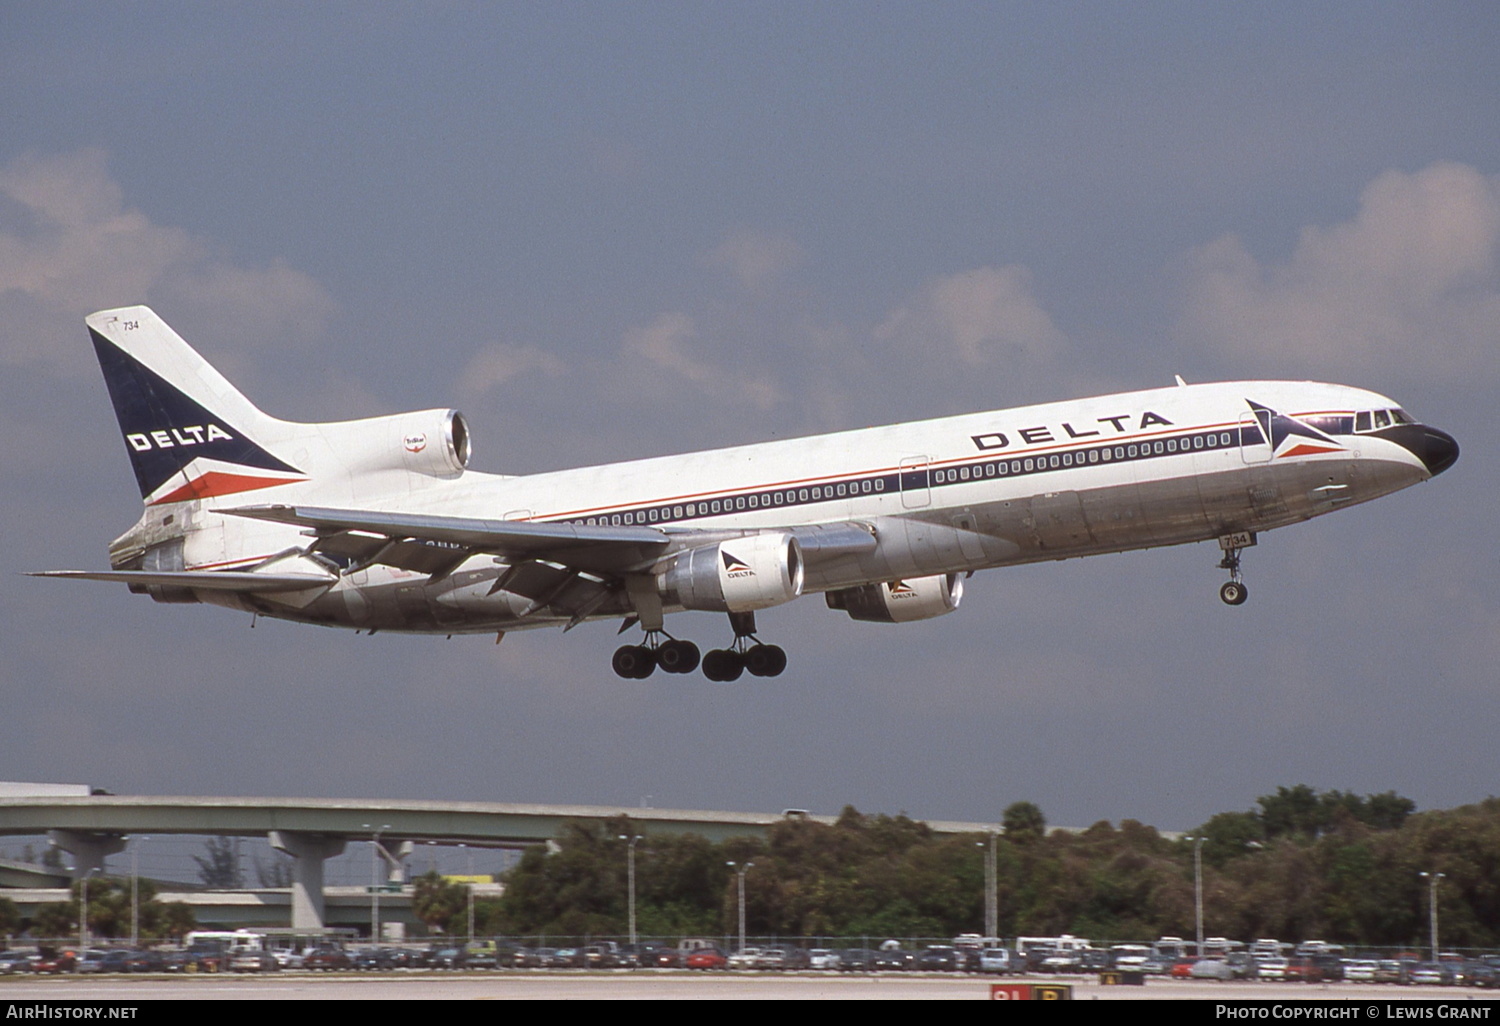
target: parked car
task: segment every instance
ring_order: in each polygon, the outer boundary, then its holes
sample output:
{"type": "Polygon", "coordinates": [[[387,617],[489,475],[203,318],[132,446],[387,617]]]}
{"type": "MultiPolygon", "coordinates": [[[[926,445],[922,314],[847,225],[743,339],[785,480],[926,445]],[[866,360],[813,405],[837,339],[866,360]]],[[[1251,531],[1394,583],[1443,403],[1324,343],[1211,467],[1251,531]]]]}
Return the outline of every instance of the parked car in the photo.
{"type": "Polygon", "coordinates": [[[346,970],[352,968],[352,960],[348,954],[341,949],[330,947],[321,947],[308,952],[304,958],[304,969],[325,971],[346,970]]]}
{"type": "Polygon", "coordinates": [[[41,958],[40,954],[34,950],[0,951],[0,974],[30,973],[35,971],[35,962],[41,958]]]}
{"type": "Polygon", "coordinates": [[[279,971],[281,967],[273,954],[267,951],[241,950],[230,956],[228,968],[235,972],[268,972],[279,971]]]}
{"type": "Polygon", "coordinates": [[[728,956],[727,967],[736,970],[742,970],[754,968],[756,961],[762,953],[762,949],[758,947],[746,947],[728,956]]]}
{"type": "Polygon", "coordinates": [[[689,969],[706,970],[727,968],[729,959],[721,949],[710,946],[695,948],[687,953],[684,960],[685,967],[689,969]]]}
{"type": "Polygon", "coordinates": [[[72,948],[50,953],[44,952],[33,964],[33,971],[39,974],[53,974],[70,973],[74,971],[77,961],[77,954],[72,948]]]}
{"type": "Polygon", "coordinates": [[[1259,980],[1287,980],[1288,960],[1284,958],[1266,958],[1258,962],[1256,975],[1259,980]]]}
{"type": "Polygon", "coordinates": [[[987,973],[1011,973],[1015,971],[1014,967],[1015,962],[1009,949],[1003,948],[984,948],[979,953],[979,971],[987,973]]]}
{"type": "Polygon", "coordinates": [[[870,949],[859,948],[841,950],[838,954],[837,968],[841,971],[848,972],[863,972],[872,971],[876,957],[878,953],[870,949]]]}
{"type": "Polygon", "coordinates": [[[1227,981],[1239,978],[1236,970],[1226,959],[1206,958],[1199,960],[1191,966],[1190,977],[1194,979],[1205,979],[1227,981]]]}
{"type": "Polygon", "coordinates": [[[913,967],[915,960],[915,953],[899,948],[881,948],[875,952],[870,967],[875,971],[907,971],[913,967]]]}
{"type": "Polygon", "coordinates": [[[110,955],[110,951],[106,949],[88,949],[78,956],[75,967],[75,971],[81,974],[99,974],[105,972],[105,960],[110,955]]]}

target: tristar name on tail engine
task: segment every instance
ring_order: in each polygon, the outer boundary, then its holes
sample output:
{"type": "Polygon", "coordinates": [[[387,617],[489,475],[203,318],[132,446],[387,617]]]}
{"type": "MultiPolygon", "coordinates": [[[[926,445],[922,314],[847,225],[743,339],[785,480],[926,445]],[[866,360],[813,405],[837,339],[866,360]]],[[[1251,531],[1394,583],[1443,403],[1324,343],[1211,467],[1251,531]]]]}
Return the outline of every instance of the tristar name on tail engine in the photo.
{"type": "Polygon", "coordinates": [[[206,602],[273,617],[354,629],[456,634],[557,626],[610,617],[641,626],[645,639],[617,650],[612,667],[624,678],[693,671],[701,662],[697,646],[666,633],[665,614],[687,609],[727,612],[733,641],[701,657],[704,674],[715,681],[782,673],[786,653],[756,638],[755,612],[815,592],[856,620],[897,624],[955,611],[971,572],[1015,564],[1217,539],[1229,577],[1219,594],[1231,606],[1246,600],[1239,555],[1261,533],[1397,491],[1443,472],[1459,455],[1453,437],[1417,422],[1389,398],[1356,388],[1311,382],[1245,381],[1166,388],[527,476],[502,476],[471,471],[469,424],[456,410],[433,410],[347,422],[295,424],[263,414],[146,306],[97,312],[86,320],[145,505],[140,522],[110,545],[110,571],[48,571],[43,576],[122,582],[160,602],[206,602]]]}

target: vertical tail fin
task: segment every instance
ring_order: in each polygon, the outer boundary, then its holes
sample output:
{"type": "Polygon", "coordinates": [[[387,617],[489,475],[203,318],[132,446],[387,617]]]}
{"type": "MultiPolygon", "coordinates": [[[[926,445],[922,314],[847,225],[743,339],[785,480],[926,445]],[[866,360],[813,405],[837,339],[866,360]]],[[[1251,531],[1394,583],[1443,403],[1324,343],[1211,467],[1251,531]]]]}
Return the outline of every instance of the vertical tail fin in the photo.
{"type": "Polygon", "coordinates": [[[148,307],[138,306],[98,312],[85,318],[144,501],[148,505],[213,497],[306,480],[306,474],[265,450],[254,437],[277,437],[279,422],[259,410],[148,307]]]}

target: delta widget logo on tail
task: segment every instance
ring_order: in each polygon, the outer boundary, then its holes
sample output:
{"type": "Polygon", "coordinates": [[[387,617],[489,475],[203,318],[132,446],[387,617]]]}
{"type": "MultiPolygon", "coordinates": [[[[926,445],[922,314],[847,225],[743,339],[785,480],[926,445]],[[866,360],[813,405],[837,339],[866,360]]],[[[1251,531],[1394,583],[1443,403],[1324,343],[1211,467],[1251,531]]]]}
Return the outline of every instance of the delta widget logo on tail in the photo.
{"type": "Polygon", "coordinates": [[[305,473],[268,452],[222,416],[217,415],[155,371],[91,328],[90,332],[144,502],[151,505],[222,496],[307,480],[305,473]]]}

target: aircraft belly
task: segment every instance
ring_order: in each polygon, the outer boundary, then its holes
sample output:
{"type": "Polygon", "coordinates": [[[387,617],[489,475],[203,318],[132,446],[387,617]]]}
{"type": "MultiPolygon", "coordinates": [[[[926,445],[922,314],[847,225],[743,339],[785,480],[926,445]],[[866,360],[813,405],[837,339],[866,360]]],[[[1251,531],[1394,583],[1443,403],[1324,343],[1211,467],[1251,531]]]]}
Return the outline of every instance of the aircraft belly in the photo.
{"type": "Polygon", "coordinates": [[[1069,490],[1041,494],[1030,498],[1030,515],[1025,525],[1029,530],[1032,542],[1038,550],[1062,552],[1089,548],[1093,539],[1085,517],[1082,503],[1078,492],[1069,490]]]}
{"type": "Polygon", "coordinates": [[[1142,538],[1147,537],[1138,490],[1134,481],[1109,488],[1089,489],[1078,494],[1084,518],[1094,542],[1094,551],[1107,551],[1139,545],[1142,538]]]}

